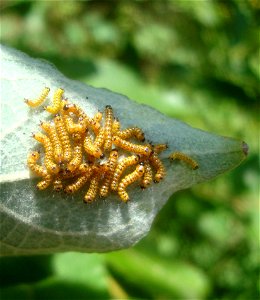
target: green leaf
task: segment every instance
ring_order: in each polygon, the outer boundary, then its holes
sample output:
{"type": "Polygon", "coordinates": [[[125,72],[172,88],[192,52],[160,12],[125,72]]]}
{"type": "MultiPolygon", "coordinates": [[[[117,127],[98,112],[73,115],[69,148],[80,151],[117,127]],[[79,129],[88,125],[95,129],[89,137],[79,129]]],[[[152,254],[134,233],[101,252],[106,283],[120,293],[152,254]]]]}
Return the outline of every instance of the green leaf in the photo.
{"type": "Polygon", "coordinates": [[[107,273],[104,263],[104,257],[97,254],[73,253],[62,253],[51,256],[46,255],[38,256],[3,257],[0,259],[1,275],[1,284],[0,289],[1,299],[33,299],[37,300],[42,299],[107,299],[109,299],[107,273]],[[33,270],[30,272],[25,272],[24,269],[33,270]]]}
{"type": "Polygon", "coordinates": [[[122,278],[132,286],[137,287],[142,290],[147,291],[156,296],[155,298],[168,299],[172,298],[177,299],[203,299],[207,294],[210,288],[210,285],[205,274],[196,267],[183,262],[171,261],[171,262],[159,260],[155,257],[150,257],[135,250],[131,249],[132,250],[122,251],[115,253],[107,254],[107,262],[112,271],[122,278]],[[189,285],[187,289],[187,281],[189,285]]]}
{"type": "Polygon", "coordinates": [[[34,59],[16,50],[1,45],[1,106],[2,110],[1,123],[1,238],[1,255],[38,254],[66,251],[103,252],[129,247],[136,243],[149,232],[152,222],[159,211],[171,195],[177,191],[210,179],[237,166],[245,158],[248,149],[246,143],[233,139],[219,136],[193,128],[180,121],[169,118],[147,106],[137,104],[126,97],[104,89],[98,89],[66,78],[50,64],[45,61],[34,59]],[[116,195],[110,196],[105,200],[98,200],[90,205],[82,204],[82,193],[70,196],[55,193],[49,189],[45,191],[37,191],[35,187],[36,181],[31,177],[26,165],[27,154],[37,145],[31,138],[31,132],[38,131],[39,121],[48,118],[47,113],[41,109],[31,110],[24,104],[23,98],[36,98],[45,86],[51,87],[51,92],[60,87],[65,88],[65,96],[74,103],[78,104],[91,116],[109,104],[114,108],[115,114],[119,119],[123,128],[136,125],[143,129],[147,139],[157,143],[167,143],[169,148],[161,156],[167,170],[167,176],[161,183],[153,185],[143,192],[137,185],[128,189],[131,200],[128,204],[122,203],[116,195]],[[199,164],[199,170],[192,170],[186,164],[178,162],[169,162],[168,155],[174,151],[181,151],[193,157],[199,164]]]}

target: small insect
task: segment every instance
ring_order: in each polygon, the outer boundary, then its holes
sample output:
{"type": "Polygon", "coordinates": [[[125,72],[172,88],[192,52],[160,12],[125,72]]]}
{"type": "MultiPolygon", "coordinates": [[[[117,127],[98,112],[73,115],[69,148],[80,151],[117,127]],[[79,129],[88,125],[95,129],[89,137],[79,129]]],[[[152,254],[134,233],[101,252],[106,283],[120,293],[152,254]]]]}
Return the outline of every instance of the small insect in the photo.
{"type": "Polygon", "coordinates": [[[61,177],[57,177],[54,181],[53,183],[53,187],[54,191],[59,192],[61,192],[63,190],[63,186],[61,177]]]}
{"type": "Polygon", "coordinates": [[[145,171],[145,168],[143,163],[139,163],[134,171],[128,175],[123,178],[118,187],[118,193],[122,201],[126,202],[129,200],[129,196],[127,192],[126,191],[127,186],[128,186],[137,180],[142,177],[145,171]]]}
{"type": "Polygon", "coordinates": [[[94,133],[97,135],[99,131],[101,126],[100,123],[100,122],[102,119],[103,114],[99,111],[94,115],[93,119],[91,119],[90,124],[91,127],[94,133]]]}
{"type": "Polygon", "coordinates": [[[41,122],[40,125],[43,130],[48,134],[51,142],[53,146],[53,151],[54,161],[59,164],[61,164],[63,159],[63,151],[61,143],[55,128],[54,126],[47,122],[41,122]]]}
{"type": "Polygon", "coordinates": [[[93,131],[96,135],[98,133],[100,126],[100,124],[93,119],[92,119],[84,113],[84,111],[78,106],[74,104],[67,104],[63,106],[63,113],[66,114],[72,113],[76,116],[78,117],[78,121],[80,126],[81,126],[81,131],[83,132],[87,129],[88,125],[93,131]]]}
{"type": "Polygon", "coordinates": [[[100,177],[100,176],[97,172],[91,179],[89,188],[84,198],[84,202],[88,203],[93,202],[96,197],[98,190],[99,183],[100,177]]]}
{"type": "Polygon", "coordinates": [[[43,176],[43,180],[39,182],[36,186],[38,190],[42,190],[47,188],[50,184],[52,181],[52,176],[50,174],[46,175],[44,178],[43,176]]]}
{"type": "Polygon", "coordinates": [[[68,103],[64,105],[63,108],[63,113],[66,114],[72,113],[76,115],[78,117],[82,116],[81,115],[81,110],[77,105],[70,103],[68,103]]]}
{"type": "Polygon", "coordinates": [[[119,180],[121,176],[126,168],[137,163],[139,163],[138,162],[140,158],[138,155],[134,155],[127,157],[120,161],[117,166],[114,172],[113,178],[111,184],[111,190],[116,191],[118,187],[119,180]]]}
{"type": "Polygon", "coordinates": [[[93,171],[93,164],[83,163],[78,167],[78,170],[81,174],[90,173],[93,171]]]}
{"type": "Polygon", "coordinates": [[[155,170],[154,182],[157,183],[162,180],[165,176],[166,175],[166,171],[164,166],[157,153],[153,152],[149,158],[149,162],[151,163],[155,170]]]}
{"type": "Polygon", "coordinates": [[[106,174],[104,181],[101,186],[100,189],[99,195],[102,197],[106,197],[108,194],[110,185],[116,166],[118,158],[118,151],[119,150],[115,149],[110,152],[110,154],[109,159],[107,163],[108,167],[108,171],[106,174]]]}
{"type": "Polygon", "coordinates": [[[89,123],[91,122],[89,117],[85,116],[85,117],[80,116],[78,119],[79,131],[80,132],[85,132],[87,128],[87,126],[88,126],[92,125],[89,123]]]}
{"type": "Polygon", "coordinates": [[[92,141],[90,135],[88,131],[84,139],[84,148],[87,153],[95,157],[96,158],[100,159],[104,158],[104,154],[102,153],[101,149],[95,146],[92,141]]]}
{"type": "Polygon", "coordinates": [[[109,105],[108,104],[105,108],[105,126],[104,124],[105,140],[104,147],[105,151],[110,151],[112,147],[112,126],[114,117],[113,116],[113,110],[111,106],[109,105]]]}
{"type": "Polygon", "coordinates": [[[149,145],[142,145],[134,144],[128,141],[126,141],[117,136],[113,136],[112,140],[115,145],[123,149],[134,153],[143,155],[148,156],[151,154],[152,150],[151,146],[149,145]]]}
{"type": "Polygon", "coordinates": [[[53,104],[52,106],[48,106],[44,107],[46,111],[47,111],[52,114],[57,114],[61,108],[62,94],[63,96],[64,90],[61,88],[60,88],[56,90],[53,97],[53,104]]]}
{"type": "Polygon", "coordinates": [[[61,99],[60,111],[59,111],[62,115],[63,113],[63,109],[62,108],[66,105],[68,104],[68,100],[66,97],[65,99],[61,99]]]}
{"type": "Polygon", "coordinates": [[[42,93],[39,98],[35,99],[36,100],[32,100],[26,99],[24,100],[27,105],[34,108],[41,105],[44,102],[48,95],[50,91],[50,88],[46,87],[45,87],[42,93]]]}
{"type": "Polygon", "coordinates": [[[73,118],[66,114],[63,114],[62,112],[62,117],[66,128],[69,133],[70,133],[71,129],[72,126],[73,128],[73,122],[74,124],[73,118]]]}
{"type": "Polygon", "coordinates": [[[105,140],[105,129],[103,128],[102,127],[99,131],[99,132],[94,141],[93,145],[98,148],[101,149],[102,146],[105,140]]]}
{"type": "Polygon", "coordinates": [[[67,170],[71,171],[71,172],[78,168],[82,160],[83,155],[82,150],[82,141],[76,141],[73,150],[73,157],[70,162],[69,162],[67,166],[67,170]]]}
{"type": "Polygon", "coordinates": [[[185,154],[180,152],[173,152],[169,157],[172,161],[177,159],[185,162],[190,165],[193,170],[198,169],[199,166],[197,162],[185,154]]]}
{"type": "Polygon", "coordinates": [[[96,122],[100,122],[102,119],[103,114],[99,111],[94,115],[93,120],[96,122]]]}
{"type": "Polygon", "coordinates": [[[91,173],[86,173],[77,178],[75,182],[66,186],[64,189],[65,192],[71,194],[78,190],[86,184],[89,179],[91,175],[91,173]]]}
{"type": "Polygon", "coordinates": [[[144,175],[141,181],[141,185],[140,185],[142,189],[144,189],[148,187],[152,182],[153,178],[153,174],[152,169],[150,164],[146,162],[144,165],[145,166],[145,170],[144,175]]]}
{"type": "Polygon", "coordinates": [[[166,150],[168,147],[168,145],[166,144],[158,144],[154,146],[153,147],[153,151],[157,153],[157,154],[161,153],[161,152],[166,150]]]}
{"type": "Polygon", "coordinates": [[[119,131],[115,134],[117,135],[122,139],[128,139],[134,137],[143,142],[145,141],[144,133],[143,132],[140,128],[136,127],[131,127],[133,128],[128,128],[121,131],[119,131]]]}
{"type": "Polygon", "coordinates": [[[64,114],[68,114],[73,113],[74,115],[82,120],[83,120],[89,124],[91,123],[91,118],[87,116],[83,110],[77,105],[75,104],[68,103],[63,106],[63,112],[64,114]]]}
{"type": "Polygon", "coordinates": [[[72,151],[69,136],[65,125],[62,117],[58,114],[54,116],[54,121],[59,138],[60,139],[63,150],[63,158],[65,162],[69,162],[72,156],[72,151]]]}
{"type": "Polygon", "coordinates": [[[63,117],[64,122],[68,132],[72,134],[74,133],[83,132],[82,126],[79,124],[74,122],[72,117],[68,115],[64,114],[63,117]]]}
{"type": "Polygon", "coordinates": [[[57,164],[53,162],[53,149],[52,144],[49,138],[45,135],[41,133],[35,133],[37,134],[33,134],[33,138],[37,140],[39,142],[43,144],[45,151],[44,163],[47,170],[52,174],[56,174],[58,173],[60,169],[57,164]]]}
{"type": "Polygon", "coordinates": [[[48,175],[48,174],[47,170],[43,167],[35,163],[39,160],[40,156],[40,153],[36,151],[34,151],[28,155],[27,164],[30,169],[36,174],[39,176],[44,177],[48,175]]]}
{"type": "Polygon", "coordinates": [[[68,115],[64,114],[63,113],[62,117],[64,121],[67,131],[70,133],[73,140],[79,140],[81,139],[83,135],[85,130],[80,123],[75,123],[72,117],[68,115]]]}
{"type": "Polygon", "coordinates": [[[113,135],[117,135],[118,131],[119,133],[120,127],[120,123],[118,119],[116,118],[115,118],[112,125],[112,133],[113,135]]]}

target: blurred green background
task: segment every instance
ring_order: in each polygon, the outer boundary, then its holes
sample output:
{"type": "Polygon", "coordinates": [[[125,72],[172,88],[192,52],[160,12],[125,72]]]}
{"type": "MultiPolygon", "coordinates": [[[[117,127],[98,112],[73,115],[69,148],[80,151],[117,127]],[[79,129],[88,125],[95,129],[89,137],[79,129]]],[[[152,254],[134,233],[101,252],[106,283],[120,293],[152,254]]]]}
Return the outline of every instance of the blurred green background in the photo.
{"type": "Polygon", "coordinates": [[[105,254],[66,253],[49,256],[6,258],[0,259],[1,277],[1,299],[203,299],[259,299],[259,188],[258,184],[259,158],[259,63],[259,4],[257,0],[243,1],[78,1],[1,1],[1,42],[32,55],[52,62],[67,76],[97,87],[104,87],[126,95],[138,102],[152,106],[169,116],[180,119],[195,127],[244,140],[250,145],[250,152],[247,160],[236,169],[212,181],[174,194],[159,214],[148,236],[131,249],[105,254]]]}

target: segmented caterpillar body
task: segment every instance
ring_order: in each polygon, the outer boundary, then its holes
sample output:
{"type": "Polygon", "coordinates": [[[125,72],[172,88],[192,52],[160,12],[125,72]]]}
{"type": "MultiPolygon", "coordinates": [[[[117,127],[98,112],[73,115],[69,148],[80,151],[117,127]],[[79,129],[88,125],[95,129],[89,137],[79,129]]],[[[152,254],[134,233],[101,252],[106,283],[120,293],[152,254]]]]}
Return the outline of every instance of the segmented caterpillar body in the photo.
{"type": "Polygon", "coordinates": [[[53,187],[54,191],[59,192],[61,192],[63,189],[62,179],[61,177],[57,177],[54,181],[53,183],[53,187]]]}
{"type": "Polygon", "coordinates": [[[91,179],[89,188],[87,192],[84,197],[84,201],[88,203],[93,202],[96,197],[98,190],[99,182],[100,178],[100,174],[96,173],[91,179]]]}
{"type": "Polygon", "coordinates": [[[198,168],[199,166],[197,162],[193,159],[185,154],[181,152],[176,152],[178,151],[174,152],[169,156],[171,157],[169,157],[172,161],[177,159],[183,161],[189,165],[190,165],[193,170],[199,169],[198,168]]]}
{"type": "Polygon", "coordinates": [[[36,163],[39,159],[40,157],[40,153],[36,151],[34,151],[28,155],[27,164],[30,169],[37,175],[42,177],[46,177],[48,174],[47,170],[43,167],[39,165],[36,163]]]}
{"type": "Polygon", "coordinates": [[[68,162],[67,169],[71,172],[78,168],[82,160],[83,155],[82,150],[82,141],[78,140],[80,141],[76,141],[73,150],[73,157],[69,163],[68,162]]]}
{"type": "Polygon", "coordinates": [[[105,140],[105,130],[106,129],[102,128],[98,131],[100,132],[98,133],[95,140],[94,141],[93,145],[98,148],[101,149],[101,147],[102,147],[105,140]]]}
{"type": "Polygon", "coordinates": [[[90,124],[93,131],[96,135],[98,134],[101,127],[100,121],[101,121],[103,115],[102,113],[98,111],[94,116],[92,120],[91,118],[90,124]]]}
{"type": "Polygon", "coordinates": [[[64,189],[65,192],[71,194],[78,190],[86,184],[91,175],[91,173],[86,173],[77,178],[75,182],[71,184],[66,186],[64,189]]]}
{"type": "Polygon", "coordinates": [[[167,144],[158,144],[154,146],[153,147],[153,151],[157,153],[158,154],[159,154],[163,151],[164,151],[168,148],[167,144]]]}
{"type": "Polygon", "coordinates": [[[94,116],[93,118],[94,122],[98,122],[99,123],[102,119],[103,114],[102,113],[101,111],[98,111],[94,116]]]}
{"type": "Polygon", "coordinates": [[[33,100],[25,99],[24,100],[25,103],[29,106],[33,108],[40,106],[45,100],[47,97],[50,91],[50,88],[46,87],[45,87],[42,93],[38,98],[33,100]]]}
{"type": "Polygon", "coordinates": [[[61,143],[55,128],[54,126],[47,122],[41,122],[40,125],[43,130],[48,134],[51,142],[53,146],[53,153],[54,159],[56,163],[61,164],[63,159],[63,151],[61,143]]]}
{"type": "Polygon", "coordinates": [[[142,189],[144,189],[148,187],[152,182],[153,178],[153,174],[152,169],[150,164],[146,162],[144,166],[145,166],[144,176],[143,177],[141,181],[141,185],[140,185],[142,189]]]}
{"type": "Polygon", "coordinates": [[[69,104],[64,105],[63,108],[63,114],[67,114],[73,113],[77,118],[78,116],[79,125],[81,126],[81,130],[82,132],[86,130],[87,126],[89,126],[93,127],[92,123],[92,119],[86,115],[82,109],[77,105],[68,103],[69,104]]]}
{"type": "Polygon", "coordinates": [[[52,107],[51,105],[45,107],[45,110],[52,114],[57,114],[59,111],[61,107],[62,100],[62,96],[64,92],[64,90],[60,88],[59,89],[58,88],[54,94],[53,99],[53,103],[52,107]]]}
{"type": "Polygon", "coordinates": [[[108,194],[110,186],[111,181],[117,164],[118,156],[118,150],[116,149],[111,151],[107,165],[108,165],[108,171],[106,175],[103,183],[100,189],[100,191],[99,193],[101,197],[106,197],[108,194]]]}
{"type": "Polygon", "coordinates": [[[74,122],[72,117],[68,115],[64,114],[63,117],[64,122],[68,132],[72,134],[80,132],[80,133],[84,132],[83,128],[82,128],[81,124],[77,123],[74,122]]]}
{"type": "Polygon", "coordinates": [[[115,191],[117,190],[119,181],[121,176],[126,168],[139,162],[140,157],[136,155],[132,155],[132,156],[127,157],[121,160],[118,164],[114,172],[113,177],[111,184],[111,190],[115,191]]]}
{"type": "Polygon", "coordinates": [[[43,190],[45,189],[51,184],[52,180],[52,176],[50,174],[46,175],[44,178],[43,176],[43,180],[39,182],[36,186],[38,190],[43,190]]]}
{"type": "Polygon", "coordinates": [[[115,119],[114,120],[112,126],[112,133],[113,135],[117,135],[117,134],[120,130],[121,125],[120,124],[119,120],[117,118],[115,119]]]}
{"type": "Polygon", "coordinates": [[[150,145],[142,145],[134,144],[128,141],[126,141],[117,136],[113,136],[112,140],[114,144],[120,148],[121,148],[130,152],[147,156],[151,155],[152,149],[150,145]]]}
{"type": "Polygon", "coordinates": [[[68,133],[62,117],[60,117],[62,116],[58,114],[54,117],[54,121],[59,138],[60,139],[63,150],[63,159],[65,162],[69,162],[72,156],[72,150],[68,133]]]}
{"type": "Polygon", "coordinates": [[[155,174],[154,178],[154,182],[157,183],[162,180],[165,176],[166,175],[166,171],[164,166],[162,162],[159,158],[157,153],[153,152],[149,158],[149,161],[154,168],[156,173],[155,174]]]}
{"type": "Polygon", "coordinates": [[[106,139],[105,140],[104,147],[105,151],[110,151],[112,147],[112,126],[114,117],[113,116],[113,110],[111,106],[109,105],[108,104],[105,108],[105,122],[104,131],[106,139]]]}
{"type": "Polygon", "coordinates": [[[134,137],[139,140],[143,142],[145,141],[144,133],[143,132],[140,128],[136,127],[131,127],[133,128],[128,128],[124,130],[120,131],[119,130],[116,134],[122,139],[128,139],[134,137]]]}
{"type": "Polygon", "coordinates": [[[123,202],[127,202],[129,200],[129,196],[127,192],[126,191],[127,186],[128,186],[143,176],[145,169],[143,164],[141,163],[139,164],[138,164],[135,170],[131,173],[123,178],[118,187],[118,193],[120,197],[123,202]]]}
{"type": "Polygon", "coordinates": [[[93,143],[90,135],[88,131],[84,139],[84,148],[87,153],[94,157],[99,159],[104,157],[104,155],[101,150],[100,148],[99,148],[95,145],[93,143]]]}
{"type": "Polygon", "coordinates": [[[33,137],[39,142],[43,144],[45,150],[45,154],[44,163],[48,172],[52,174],[56,174],[58,173],[60,169],[58,165],[55,162],[54,164],[53,149],[52,144],[49,138],[41,133],[35,133],[37,134],[33,134],[33,137]]]}

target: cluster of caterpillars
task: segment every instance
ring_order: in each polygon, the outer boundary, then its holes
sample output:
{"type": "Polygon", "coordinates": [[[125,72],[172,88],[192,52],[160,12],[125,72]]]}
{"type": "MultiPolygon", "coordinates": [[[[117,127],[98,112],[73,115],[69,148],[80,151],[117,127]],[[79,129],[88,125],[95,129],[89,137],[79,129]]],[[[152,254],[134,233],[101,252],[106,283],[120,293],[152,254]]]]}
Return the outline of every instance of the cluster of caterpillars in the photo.
{"type": "MultiPolygon", "coordinates": [[[[104,113],[97,112],[92,119],[78,106],[63,98],[64,90],[60,88],[55,91],[52,104],[43,108],[53,116],[53,120],[39,123],[44,133],[34,133],[32,137],[44,147],[44,157],[40,157],[42,153],[35,151],[30,153],[27,160],[28,168],[43,179],[37,185],[38,190],[43,190],[52,184],[55,191],[63,191],[69,194],[74,193],[84,186],[89,186],[84,198],[87,203],[94,201],[97,196],[106,197],[112,192],[117,192],[121,200],[126,203],[130,198],[126,190],[128,186],[136,181],[140,181],[140,188],[145,189],[153,182],[160,182],[166,175],[165,168],[158,155],[167,148],[166,144],[153,145],[145,142],[145,137],[143,131],[137,127],[122,129],[119,120],[115,117],[111,105],[106,105],[104,113]]],[[[43,103],[49,94],[50,89],[46,87],[38,99],[31,100],[25,99],[25,103],[32,107],[37,107],[43,103]]],[[[198,167],[196,162],[182,153],[174,152],[169,159],[179,159],[189,163],[194,170],[198,167]]]]}

